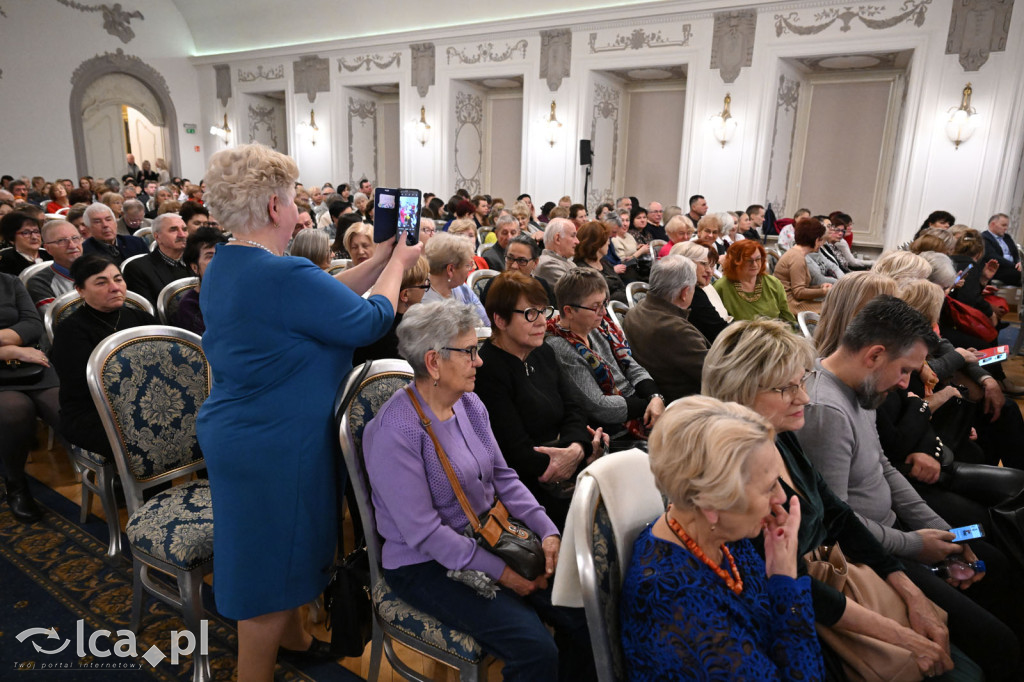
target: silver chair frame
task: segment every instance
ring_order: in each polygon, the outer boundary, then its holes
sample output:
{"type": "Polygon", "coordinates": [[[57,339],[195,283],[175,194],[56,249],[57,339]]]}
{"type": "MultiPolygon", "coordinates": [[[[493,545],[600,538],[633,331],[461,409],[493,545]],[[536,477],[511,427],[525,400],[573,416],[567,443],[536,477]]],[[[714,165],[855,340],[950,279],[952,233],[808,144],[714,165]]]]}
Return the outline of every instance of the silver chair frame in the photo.
{"type": "MultiPolygon", "coordinates": [[[[48,306],[44,315],[44,328],[49,341],[52,346],[55,329],[62,320],[66,310],[82,298],[77,291],[71,291],[58,297],[48,306]]],[[[127,291],[125,305],[129,305],[155,316],[156,312],[151,302],[135,292],[127,291]]]]}
{"type": "Polygon", "coordinates": [[[188,277],[172,281],[165,286],[158,295],[157,300],[157,310],[158,318],[162,324],[169,324],[167,317],[167,307],[170,301],[186,292],[199,286],[200,281],[198,277],[188,277]]]}
{"type": "Polygon", "coordinates": [[[619,328],[619,329],[624,331],[622,323],[622,317],[629,311],[630,305],[614,300],[609,302],[607,308],[609,315],[619,328]]]}
{"type": "MultiPolygon", "coordinates": [[[[373,604],[373,623],[368,681],[375,682],[379,677],[382,650],[393,670],[406,679],[418,682],[433,682],[429,678],[408,667],[396,654],[392,641],[397,641],[411,649],[458,670],[460,682],[475,682],[487,679],[487,668],[494,659],[486,655],[476,662],[463,659],[413,637],[387,623],[379,614],[373,604]]],[[[335,414],[341,413],[339,436],[344,462],[354,489],[370,560],[371,588],[381,579],[381,540],[376,532],[377,525],[362,453],[357,451],[350,431],[349,404],[336,404],[335,414]]],[[[382,375],[401,374],[413,379],[412,367],[402,359],[372,360],[370,370],[362,380],[359,387],[382,375]]],[[[356,392],[355,382],[359,380],[363,365],[358,365],[350,372],[339,391],[339,397],[356,392]]]]}
{"type": "MultiPolygon", "coordinates": [[[[87,384],[111,445],[118,472],[121,478],[129,515],[133,515],[144,503],[143,494],[145,490],[206,468],[205,459],[159,475],[144,482],[137,482],[128,465],[127,454],[122,443],[113,411],[105,397],[102,385],[102,369],[108,357],[119,348],[143,337],[165,337],[192,344],[202,350],[202,339],[197,334],[178,328],[164,325],[146,325],[116,332],[102,341],[91,353],[87,367],[87,384]]],[[[152,557],[133,552],[133,591],[130,628],[137,634],[141,628],[143,599],[146,592],[181,612],[187,628],[194,633],[200,632],[204,612],[202,598],[203,577],[214,569],[211,561],[187,571],[152,557]],[[176,578],[179,591],[177,595],[149,578],[150,567],[176,578]]],[[[208,655],[195,653],[193,663],[192,682],[209,682],[212,678],[208,655]]],[[[212,371],[207,361],[206,366],[208,384],[212,386],[212,371]]]]}
{"type": "Polygon", "coordinates": [[[626,291],[627,303],[630,308],[635,307],[639,301],[635,298],[637,294],[642,293],[646,294],[649,288],[649,283],[638,281],[627,284],[626,291]]]}
{"type": "Polygon", "coordinates": [[[52,261],[46,261],[41,263],[34,263],[23,270],[18,276],[22,283],[27,286],[29,279],[45,269],[50,267],[52,265],[52,261]]]}
{"type": "Polygon", "coordinates": [[[813,340],[814,330],[820,319],[820,314],[812,311],[803,311],[798,313],[797,318],[798,324],[803,335],[806,339],[813,340]]]}
{"type": "Polygon", "coordinates": [[[491,269],[481,269],[470,273],[467,279],[467,283],[470,289],[479,297],[479,292],[477,289],[477,282],[495,277],[501,274],[499,271],[491,269]]]}

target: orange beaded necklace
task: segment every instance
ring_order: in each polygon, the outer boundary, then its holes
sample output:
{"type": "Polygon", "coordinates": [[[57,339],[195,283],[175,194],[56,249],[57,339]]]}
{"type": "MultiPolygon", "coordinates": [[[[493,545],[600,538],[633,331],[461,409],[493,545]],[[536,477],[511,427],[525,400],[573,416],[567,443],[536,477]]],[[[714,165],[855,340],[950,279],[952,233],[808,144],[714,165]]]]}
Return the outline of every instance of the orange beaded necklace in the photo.
{"type": "Polygon", "coordinates": [[[710,560],[693,539],[689,537],[680,524],[666,513],[665,517],[668,525],[688,550],[709,567],[720,577],[724,580],[727,586],[737,595],[743,594],[743,583],[735,561],[725,544],[721,544],[722,551],[729,563],[732,575],[731,576],[723,569],[710,560]]]}

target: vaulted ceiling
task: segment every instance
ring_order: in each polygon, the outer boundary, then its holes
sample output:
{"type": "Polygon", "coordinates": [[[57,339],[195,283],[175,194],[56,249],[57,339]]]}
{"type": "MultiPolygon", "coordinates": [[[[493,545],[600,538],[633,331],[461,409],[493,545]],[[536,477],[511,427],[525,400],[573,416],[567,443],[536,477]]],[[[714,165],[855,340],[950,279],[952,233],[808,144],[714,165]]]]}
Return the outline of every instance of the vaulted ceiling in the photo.
{"type": "Polygon", "coordinates": [[[173,0],[191,30],[195,45],[195,56],[377,36],[427,29],[453,28],[584,10],[621,8],[631,5],[661,4],[666,1],[620,0],[495,0],[489,2],[458,0],[385,0],[358,2],[331,0],[301,0],[297,3],[278,0],[246,0],[242,2],[226,2],[222,0],[173,0]]]}

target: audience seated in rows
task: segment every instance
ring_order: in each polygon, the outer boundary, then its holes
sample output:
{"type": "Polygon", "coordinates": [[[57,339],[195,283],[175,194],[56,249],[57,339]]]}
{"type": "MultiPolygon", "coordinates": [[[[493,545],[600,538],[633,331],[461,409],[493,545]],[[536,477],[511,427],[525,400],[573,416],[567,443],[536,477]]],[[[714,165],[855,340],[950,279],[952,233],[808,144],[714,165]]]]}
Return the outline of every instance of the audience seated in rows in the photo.
{"type": "Polygon", "coordinates": [[[103,255],[113,260],[119,267],[123,261],[131,256],[145,254],[149,252],[148,246],[143,239],[129,235],[118,235],[115,216],[109,207],[100,203],[93,203],[86,208],[83,214],[83,222],[91,236],[83,242],[83,253],[103,255]]]}
{"type": "Polygon", "coordinates": [[[430,264],[430,277],[431,287],[422,298],[425,303],[452,298],[471,305],[476,309],[481,322],[476,326],[489,326],[486,311],[475,293],[466,283],[469,274],[474,270],[473,253],[473,245],[469,240],[449,232],[436,234],[427,243],[423,252],[430,264]]]}
{"type": "Polygon", "coordinates": [[[33,302],[41,312],[58,297],[74,290],[73,280],[70,273],[71,264],[82,254],[82,238],[78,230],[69,222],[62,220],[51,220],[44,224],[42,230],[42,240],[53,260],[49,268],[44,269],[31,277],[26,285],[33,302]]]}
{"type": "MultiPolygon", "coordinates": [[[[506,250],[505,263],[505,272],[514,271],[519,272],[533,279],[541,285],[548,300],[548,304],[553,308],[557,305],[553,287],[545,280],[535,276],[535,270],[538,263],[540,247],[533,237],[521,233],[510,239],[506,250]]],[[[493,277],[484,284],[479,297],[481,302],[486,306],[487,295],[494,280],[493,277]]]]}
{"type": "MultiPolygon", "coordinates": [[[[825,238],[826,229],[817,219],[806,217],[797,221],[794,232],[794,244],[782,257],[775,266],[774,275],[784,288],[788,307],[791,313],[806,311],[820,312],[820,301],[831,287],[833,283],[827,282],[816,286],[812,284],[813,277],[812,270],[817,270],[817,265],[808,257],[819,250],[825,238]]],[[[820,271],[817,278],[821,279],[820,271]]]]}
{"type": "Polygon", "coordinates": [[[695,265],[697,282],[690,305],[688,319],[709,342],[713,342],[719,334],[734,319],[728,313],[719,294],[711,283],[714,271],[714,257],[717,251],[696,242],[688,241],[674,245],[669,254],[687,257],[695,265]]]}
{"type": "Polygon", "coordinates": [[[29,266],[51,260],[52,256],[42,249],[43,243],[41,232],[42,223],[35,217],[24,211],[20,210],[6,214],[0,221],[0,230],[5,241],[13,245],[0,251],[0,273],[16,276],[29,266]]]}
{"type": "Polygon", "coordinates": [[[156,246],[153,250],[141,257],[133,260],[124,267],[124,279],[129,289],[149,300],[156,309],[158,296],[166,284],[193,275],[182,259],[188,236],[185,223],[177,213],[163,213],[153,220],[152,227],[156,246]]]}
{"type": "Polygon", "coordinates": [[[199,301],[204,274],[219,245],[227,243],[228,239],[219,229],[208,227],[199,227],[188,238],[182,259],[191,272],[200,281],[197,286],[184,294],[179,301],[177,309],[169,321],[172,324],[202,336],[205,332],[205,324],[199,301]]]}
{"type": "Polygon", "coordinates": [[[575,254],[575,248],[579,242],[576,225],[567,219],[553,218],[548,223],[544,233],[544,247],[534,274],[545,280],[554,288],[562,276],[574,268],[571,260],[575,254]]]}
{"type": "Polygon", "coordinates": [[[609,250],[611,231],[607,224],[597,221],[591,221],[584,224],[577,232],[578,243],[575,248],[573,263],[576,267],[595,269],[602,274],[608,287],[610,300],[626,303],[626,287],[625,283],[605,257],[609,250]]]}

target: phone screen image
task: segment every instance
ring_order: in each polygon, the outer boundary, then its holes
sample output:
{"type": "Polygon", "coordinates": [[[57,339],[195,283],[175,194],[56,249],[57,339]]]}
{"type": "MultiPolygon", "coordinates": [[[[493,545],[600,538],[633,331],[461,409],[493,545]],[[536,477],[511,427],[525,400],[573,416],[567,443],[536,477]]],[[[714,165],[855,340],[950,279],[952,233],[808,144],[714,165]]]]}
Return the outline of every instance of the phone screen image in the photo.
{"type": "Polygon", "coordinates": [[[954,536],[953,542],[962,542],[970,540],[983,538],[985,535],[981,524],[974,524],[972,525],[966,526],[950,529],[954,536]]]}
{"type": "Polygon", "coordinates": [[[421,198],[418,192],[414,194],[407,194],[403,193],[399,194],[398,205],[397,232],[400,237],[404,236],[408,244],[413,245],[419,240],[420,205],[421,198]]]}
{"type": "Polygon", "coordinates": [[[1009,351],[1009,346],[1005,345],[1001,345],[978,352],[979,360],[977,365],[982,366],[1003,361],[1007,359],[1009,351]]]}

